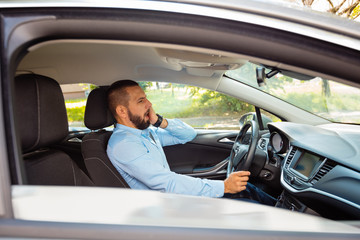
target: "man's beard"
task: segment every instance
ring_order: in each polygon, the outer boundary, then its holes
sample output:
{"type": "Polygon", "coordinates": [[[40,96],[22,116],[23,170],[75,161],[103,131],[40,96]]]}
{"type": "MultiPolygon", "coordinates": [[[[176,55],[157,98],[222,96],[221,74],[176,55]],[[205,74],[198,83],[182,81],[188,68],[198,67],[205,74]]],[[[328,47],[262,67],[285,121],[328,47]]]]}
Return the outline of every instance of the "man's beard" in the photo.
{"type": "Polygon", "coordinates": [[[145,121],[145,115],[146,117],[149,113],[149,109],[144,115],[144,117],[142,120],[140,116],[133,115],[130,111],[131,110],[127,109],[129,118],[132,123],[134,124],[136,128],[142,130],[147,129],[150,125],[150,120],[145,121]]]}

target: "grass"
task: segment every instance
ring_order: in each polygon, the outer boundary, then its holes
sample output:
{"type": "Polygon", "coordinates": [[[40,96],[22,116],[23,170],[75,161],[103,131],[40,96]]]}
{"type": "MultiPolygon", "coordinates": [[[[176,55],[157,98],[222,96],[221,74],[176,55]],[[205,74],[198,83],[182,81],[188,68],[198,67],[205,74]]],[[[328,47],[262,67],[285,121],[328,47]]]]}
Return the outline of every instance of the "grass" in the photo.
{"type": "Polygon", "coordinates": [[[65,102],[67,113],[69,123],[76,122],[83,122],[84,118],[85,108],[86,103],[86,99],[84,98],[80,99],[75,99],[65,100],[65,102]]]}
{"type": "Polygon", "coordinates": [[[65,100],[65,104],[77,103],[81,102],[85,102],[86,104],[86,98],[79,98],[77,99],[69,99],[65,100]]]}
{"type": "Polygon", "coordinates": [[[84,120],[85,106],[82,107],[68,108],[67,109],[68,121],[71,122],[82,122],[84,120]]]}

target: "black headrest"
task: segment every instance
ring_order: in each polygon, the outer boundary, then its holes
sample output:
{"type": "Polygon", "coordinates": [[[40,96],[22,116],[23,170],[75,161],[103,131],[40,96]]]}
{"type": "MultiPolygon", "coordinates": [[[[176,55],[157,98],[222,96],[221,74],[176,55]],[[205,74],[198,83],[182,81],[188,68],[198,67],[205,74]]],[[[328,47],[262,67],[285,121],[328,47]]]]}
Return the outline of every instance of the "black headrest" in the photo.
{"type": "Polygon", "coordinates": [[[116,122],[111,113],[108,109],[107,98],[106,92],[108,87],[100,87],[91,91],[88,97],[85,112],[84,122],[86,127],[92,130],[96,130],[104,128],[112,125],[116,122]]]}
{"type": "Polygon", "coordinates": [[[60,86],[55,80],[47,77],[33,74],[26,74],[15,77],[15,82],[16,114],[18,126],[20,131],[22,147],[23,152],[27,152],[59,142],[65,138],[68,134],[68,123],[64,99],[60,86]]]}

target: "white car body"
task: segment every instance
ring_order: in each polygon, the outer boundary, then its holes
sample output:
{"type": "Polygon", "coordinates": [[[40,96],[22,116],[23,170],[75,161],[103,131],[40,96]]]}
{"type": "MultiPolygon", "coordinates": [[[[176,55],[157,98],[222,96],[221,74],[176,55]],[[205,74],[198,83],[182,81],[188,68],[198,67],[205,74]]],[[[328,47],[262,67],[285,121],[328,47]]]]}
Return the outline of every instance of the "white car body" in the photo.
{"type": "MultiPolygon", "coordinates": [[[[6,124],[1,113],[0,122],[0,164],[0,238],[38,238],[137,239],[143,238],[166,239],[206,239],[261,239],[265,238],[280,239],[311,239],[317,237],[324,239],[336,239],[341,238],[360,239],[360,221],[347,222],[335,221],[316,216],[234,200],[187,196],[147,191],[93,187],[33,186],[20,184],[11,185],[7,141],[5,133],[6,124]]],[[[228,20],[271,28],[308,37],[348,48],[360,52],[360,25],[346,20],[341,21],[330,15],[317,15],[307,10],[302,12],[295,8],[286,8],[262,2],[240,1],[137,1],[0,1],[0,8],[4,10],[25,9],[36,12],[36,8],[80,8],[136,10],[186,14],[212,18],[218,20],[228,20]]],[[[63,69],[46,68],[46,61],[50,65],[58,59],[46,59],[41,69],[32,61],[39,58],[37,50],[58,44],[69,46],[68,51],[80,43],[90,48],[100,51],[102,43],[117,46],[120,53],[123,49],[134,50],[140,45],[150,52],[156,48],[166,48],[222,55],[238,58],[241,54],[223,50],[211,49],[207,47],[187,46],[172,43],[118,40],[89,39],[85,40],[71,39],[51,39],[29,46],[27,55],[22,61],[19,68],[54,77],[61,83],[70,83],[80,79],[86,79],[90,82],[98,85],[111,83],[115,77],[130,77],[136,80],[146,80],[145,76],[157,77],[155,70],[144,73],[140,71],[121,72],[117,64],[110,65],[114,58],[104,59],[94,59],[88,56],[80,57],[80,61],[94,60],[94,64],[108,63],[108,68],[95,72],[80,72],[75,75],[67,75],[63,70],[75,64],[70,61],[74,56],[65,56],[63,69]]],[[[288,112],[287,121],[316,126],[329,126],[336,125],[325,119],[314,115],[253,88],[217,74],[212,77],[191,75],[183,77],[180,72],[168,82],[191,83],[234,96],[268,110],[275,114],[280,114],[284,111],[288,112]]],[[[360,83],[343,78],[271,60],[261,60],[278,67],[326,77],[358,87],[360,83]]],[[[34,33],[27,31],[24,24],[24,31],[4,32],[12,39],[27,38],[34,33]]],[[[57,22],[50,14],[44,13],[37,18],[57,22]]],[[[17,41],[12,41],[8,49],[8,53],[17,48],[17,41]]],[[[123,59],[117,54],[113,57],[123,63],[131,58],[123,59]]],[[[164,64],[163,68],[170,68],[175,66],[164,64]]],[[[256,62],[258,57],[247,57],[256,62]]],[[[160,82],[166,79],[163,75],[160,82]]],[[[61,54],[53,56],[61,58],[61,54]]],[[[0,105],[4,105],[2,97],[0,105]]],[[[359,125],[354,128],[358,132],[359,125]]],[[[11,72],[9,76],[17,74],[11,72]]],[[[13,24],[17,21],[15,16],[13,24]]]]}

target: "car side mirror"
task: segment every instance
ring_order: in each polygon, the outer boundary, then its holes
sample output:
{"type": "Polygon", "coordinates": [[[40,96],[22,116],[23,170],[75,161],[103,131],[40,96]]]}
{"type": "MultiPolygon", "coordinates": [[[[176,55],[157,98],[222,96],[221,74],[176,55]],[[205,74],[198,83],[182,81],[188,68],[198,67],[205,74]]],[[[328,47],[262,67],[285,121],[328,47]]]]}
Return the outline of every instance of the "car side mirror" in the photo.
{"type": "MultiPolygon", "coordinates": [[[[255,112],[250,112],[241,116],[239,120],[240,130],[244,124],[249,121],[253,120],[257,122],[258,122],[257,117],[255,112]]],[[[263,114],[261,114],[261,116],[264,128],[267,129],[267,123],[272,122],[272,120],[267,116],[263,114]]]]}

